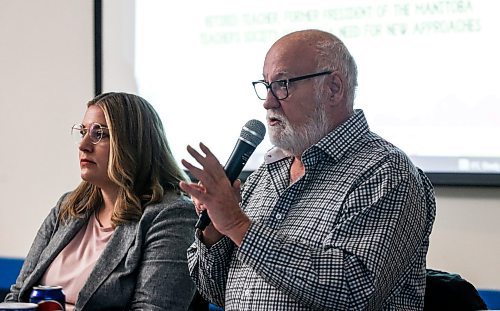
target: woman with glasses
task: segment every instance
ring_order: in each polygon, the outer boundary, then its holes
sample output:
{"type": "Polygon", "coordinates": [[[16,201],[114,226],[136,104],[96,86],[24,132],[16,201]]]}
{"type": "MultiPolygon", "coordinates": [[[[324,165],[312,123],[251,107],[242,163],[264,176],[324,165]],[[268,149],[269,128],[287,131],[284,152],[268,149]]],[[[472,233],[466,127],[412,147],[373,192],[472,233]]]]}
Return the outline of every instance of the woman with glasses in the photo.
{"type": "Polygon", "coordinates": [[[188,178],[176,163],[170,151],[160,119],[151,105],[139,96],[123,93],[106,93],[98,96],[88,103],[86,112],[81,123],[73,126],[72,133],[78,139],[80,170],[82,181],[74,191],[63,195],[47,217],[39,230],[16,282],[7,296],[5,301],[28,301],[33,286],[62,286],[66,296],[66,310],[119,310],[134,309],[157,310],[187,310],[195,289],[188,273],[186,251],[193,239],[196,216],[192,202],[182,194],[177,185],[188,178]]]}

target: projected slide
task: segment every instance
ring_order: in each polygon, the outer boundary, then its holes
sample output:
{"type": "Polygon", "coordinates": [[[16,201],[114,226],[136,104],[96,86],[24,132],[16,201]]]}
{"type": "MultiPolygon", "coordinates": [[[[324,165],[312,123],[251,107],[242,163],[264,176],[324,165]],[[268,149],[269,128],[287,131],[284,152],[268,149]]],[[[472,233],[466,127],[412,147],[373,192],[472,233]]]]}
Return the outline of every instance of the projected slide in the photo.
{"type": "MultiPolygon", "coordinates": [[[[154,104],[164,121],[169,140],[177,159],[189,157],[185,149],[187,144],[196,145],[201,141],[207,144],[224,164],[228,157],[244,123],[253,117],[265,122],[265,111],[254,93],[251,82],[262,78],[263,60],[270,45],[283,34],[296,30],[314,28],[329,31],[339,36],[351,51],[358,65],[359,84],[354,106],[364,110],[372,130],[400,147],[426,172],[457,172],[500,173],[500,45],[497,40],[500,36],[500,1],[489,0],[461,1],[277,1],[269,0],[243,1],[235,0],[189,1],[140,0],[135,2],[135,40],[132,76],[137,92],[154,104]]],[[[246,170],[254,170],[262,161],[263,155],[271,146],[267,137],[247,164],[246,170]]]]}

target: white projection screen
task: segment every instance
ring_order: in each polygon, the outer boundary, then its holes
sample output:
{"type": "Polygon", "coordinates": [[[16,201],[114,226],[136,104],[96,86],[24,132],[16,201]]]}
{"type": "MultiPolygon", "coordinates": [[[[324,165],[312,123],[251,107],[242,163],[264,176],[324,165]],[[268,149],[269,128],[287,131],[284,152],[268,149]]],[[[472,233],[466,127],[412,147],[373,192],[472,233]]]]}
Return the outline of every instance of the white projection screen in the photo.
{"type": "MultiPolygon", "coordinates": [[[[355,108],[363,109],[372,130],[401,148],[413,159],[414,163],[428,173],[435,184],[500,186],[500,98],[498,85],[500,81],[500,1],[490,0],[450,1],[357,1],[292,0],[288,1],[193,0],[177,1],[153,0],[102,0],[102,55],[96,55],[102,62],[102,91],[125,91],[139,94],[155,106],[163,121],[172,150],[177,159],[190,158],[186,151],[186,145],[197,146],[200,141],[209,146],[223,164],[230,155],[242,127],[250,118],[265,121],[265,110],[254,92],[251,82],[262,78],[263,60],[270,45],[281,36],[295,30],[315,28],[332,32],[344,41],[357,62],[359,74],[355,108]]],[[[252,172],[262,161],[263,155],[271,146],[267,136],[244,168],[252,172]]]]}

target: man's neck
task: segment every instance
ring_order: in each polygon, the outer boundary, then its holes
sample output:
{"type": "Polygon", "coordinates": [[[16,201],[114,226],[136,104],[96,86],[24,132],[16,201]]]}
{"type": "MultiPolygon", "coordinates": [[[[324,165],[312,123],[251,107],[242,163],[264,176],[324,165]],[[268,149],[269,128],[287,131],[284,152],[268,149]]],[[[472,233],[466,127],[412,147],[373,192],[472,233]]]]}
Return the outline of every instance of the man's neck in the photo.
{"type": "Polygon", "coordinates": [[[290,170],[290,184],[294,183],[302,177],[305,173],[305,168],[300,158],[300,157],[295,156],[293,160],[290,170]]]}

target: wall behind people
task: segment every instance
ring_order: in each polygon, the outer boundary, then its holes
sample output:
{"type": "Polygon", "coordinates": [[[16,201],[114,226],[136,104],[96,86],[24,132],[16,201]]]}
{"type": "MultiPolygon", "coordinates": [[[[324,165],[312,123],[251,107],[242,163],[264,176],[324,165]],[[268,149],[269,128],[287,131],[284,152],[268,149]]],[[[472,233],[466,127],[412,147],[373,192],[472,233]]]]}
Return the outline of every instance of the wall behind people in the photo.
{"type": "MultiPolygon", "coordinates": [[[[93,0],[48,0],[41,2],[22,0],[0,0],[0,139],[2,147],[0,155],[0,258],[23,258],[40,224],[61,193],[75,187],[79,181],[77,150],[70,136],[70,126],[79,121],[85,109],[85,102],[93,97],[93,0]]],[[[437,187],[437,215],[428,256],[428,263],[430,267],[459,273],[480,288],[500,289],[500,267],[497,263],[500,256],[498,244],[500,237],[500,192],[498,188],[446,187],[437,187]]]]}
{"type": "Polygon", "coordinates": [[[72,1],[60,0],[34,1],[0,0],[0,140],[2,145],[0,155],[0,257],[24,257],[42,221],[61,194],[74,188],[80,180],[77,148],[70,135],[70,129],[73,124],[80,121],[85,109],[85,103],[94,96],[93,83],[93,1],[83,0],[72,1]]]}
{"type": "Polygon", "coordinates": [[[441,269],[461,274],[461,275],[479,288],[500,290],[500,266],[498,262],[500,255],[499,243],[500,239],[500,188],[448,187],[435,187],[437,207],[435,224],[430,239],[430,245],[428,255],[428,266],[434,268],[441,269]]]}

